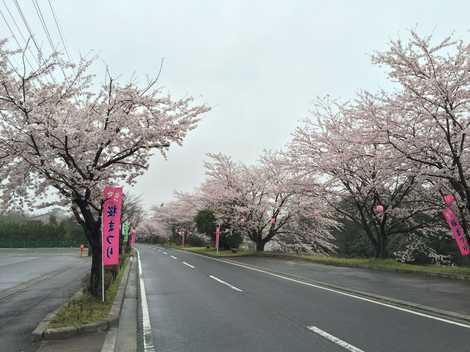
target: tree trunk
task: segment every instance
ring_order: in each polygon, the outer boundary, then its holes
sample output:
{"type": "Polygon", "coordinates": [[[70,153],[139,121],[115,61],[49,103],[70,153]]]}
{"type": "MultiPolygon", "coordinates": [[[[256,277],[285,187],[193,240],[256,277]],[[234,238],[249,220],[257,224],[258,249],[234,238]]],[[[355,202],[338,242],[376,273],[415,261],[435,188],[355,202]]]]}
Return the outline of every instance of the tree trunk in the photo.
{"type": "Polygon", "coordinates": [[[74,210],[74,214],[77,220],[82,227],[88,240],[89,248],[89,253],[91,250],[92,262],[90,276],[89,289],[91,294],[96,297],[101,296],[101,275],[102,271],[101,266],[102,257],[101,244],[101,216],[96,217],[90,209],[89,205],[84,200],[74,200],[74,204],[78,207],[79,211],[74,210]]]}
{"type": "Polygon", "coordinates": [[[102,277],[102,255],[100,246],[93,246],[90,244],[92,252],[92,263],[90,275],[90,292],[93,296],[98,297],[102,294],[101,290],[102,282],[101,283],[102,277]]]}
{"type": "Polygon", "coordinates": [[[376,249],[376,258],[381,258],[383,259],[388,258],[387,244],[386,237],[384,234],[379,234],[377,244],[375,247],[376,249]]]}
{"type": "Polygon", "coordinates": [[[264,250],[264,248],[266,243],[262,239],[258,239],[256,243],[256,251],[259,252],[263,252],[264,250]]]}

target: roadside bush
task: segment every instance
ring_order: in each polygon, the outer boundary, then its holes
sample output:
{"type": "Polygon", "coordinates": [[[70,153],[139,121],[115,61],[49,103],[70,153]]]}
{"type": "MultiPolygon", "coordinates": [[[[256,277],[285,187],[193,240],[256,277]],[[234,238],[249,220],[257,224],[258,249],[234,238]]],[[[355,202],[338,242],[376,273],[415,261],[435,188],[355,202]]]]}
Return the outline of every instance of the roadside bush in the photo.
{"type": "Polygon", "coordinates": [[[238,233],[231,233],[228,231],[224,232],[222,232],[220,238],[220,248],[223,249],[227,250],[234,249],[238,249],[243,240],[242,236],[238,233]]]}
{"type": "Polygon", "coordinates": [[[190,246],[197,247],[203,247],[207,245],[207,241],[201,236],[196,234],[191,234],[193,235],[188,236],[187,240],[187,244],[190,246]]]}
{"type": "Polygon", "coordinates": [[[402,244],[402,249],[395,252],[394,253],[395,258],[399,261],[403,263],[423,265],[432,264],[448,265],[451,264],[451,257],[447,255],[438,254],[435,249],[430,246],[430,241],[416,235],[409,235],[407,239],[406,243],[402,244]]]}
{"type": "Polygon", "coordinates": [[[168,238],[166,237],[155,235],[151,235],[153,236],[146,236],[140,239],[139,238],[139,242],[153,244],[164,244],[168,243],[168,238]]]}
{"type": "Polygon", "coordinates": [[[347,219],[340,219],[342,226],[334,230],[333,235],[335,238],[335,245],[337,246],[336,255],[340,257],[374,257],[374,248],[370,245],[370,241],[368,240],[366,235],[361,227],[347,219]]]}

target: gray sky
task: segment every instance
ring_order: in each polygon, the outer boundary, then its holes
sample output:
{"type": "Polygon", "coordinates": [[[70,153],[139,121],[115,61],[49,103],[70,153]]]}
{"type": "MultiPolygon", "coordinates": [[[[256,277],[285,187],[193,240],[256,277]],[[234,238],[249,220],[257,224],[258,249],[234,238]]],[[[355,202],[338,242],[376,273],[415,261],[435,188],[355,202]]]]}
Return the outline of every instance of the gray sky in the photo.
{"type": "MultiPolygon", "coordinates": [[[[175,147],[169,154],[168,160],[163,160],[160,155],[154,156],[148,173],[141,178],[134,192],[143,195],[146,207],[170,200],[174,190],[190,191],[202,181],[204,174],[202,163],[207,152],[224,152],[241,161],[253,163],[264,149],[278,149],[285,145],[298,122],[307,116],[313,99],[327,94],[348,100],[360,89],[376,90],[387,86],[384,72],[370,63],[369,54],[384,49],[390,39],[407,38],[406,30],[416,28],[423,34],[434,33],[438,39],[455,31],[456,37],[468,40],[470,1],[351,1],[299,0],[295,1],[215,0],[128,1],[106,0],[52,0],[69,49],[74,58],[94,50],[102,59],[94,70],[103,78],[104,61],[110,66],[111,72],[126,79],[134,72],[141,78],[158,71],[161,58],[166,58],[160,84],[175,96],[191,95],[214,108],[191,134],[182,147],[175,147]]],[[[34,31],[45,48],[47,43],[31,1],[20,1],[34,31]]],[[[55,41],[59,41],[46,0],[38,0],[55,41]]],[[[2,36],[9,36],[2,22],[2,36]]],[[[13,10],[13,0],[5,0],[13,10]]]]}

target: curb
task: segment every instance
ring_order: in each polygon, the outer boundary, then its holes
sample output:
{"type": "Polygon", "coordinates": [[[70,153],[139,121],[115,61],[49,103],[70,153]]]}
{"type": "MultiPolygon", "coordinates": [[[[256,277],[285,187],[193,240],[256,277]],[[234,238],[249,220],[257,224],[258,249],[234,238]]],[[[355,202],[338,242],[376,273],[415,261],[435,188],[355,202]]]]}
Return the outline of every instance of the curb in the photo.
{"type": "MultiPolygon", "coordinates": [[[[315,280],[308,278],[277,271],[275,271],[262,267],[244,263],[241,264],[256,269],[260,269],[275,274],[293,278],[293,279],[304,280],[310,283],[314,284],[346,293],[355,295],[382,303],[387,304],[406,309],[412,310],[417,312],[424,313],[456,322],[468,325],[470,322],[470,315],[462,314],[432,307],[399,299],[392,298],[371,293],[352,289],[337,285],[315,280]]],[[[224,261],[232,261],[236,262],[236,258],[229,258],[217,257],[201,253],[195,253],[190,251],[186,251],[199,255],[202,255],[224,261]]],[[[357,268],[365,268],[359,266],[357,268]]],[[[295,257],[290,257],[292,258],[299,259],[295,257]]],[[[304,259],[306,261],[313,262],[308,260],[304,259]]]]}
{"type": "Polygon", "coordinates": [[[347,267],[363,269],[386,272],[392,272],[415,275],[418,275],[426,277],[435,277],[455,280],[470,281],[470,275],[464,274],[441,273],[437,273],[421,271],[416,271],[397,268],[388,268],[376,267],[367,265],[353,264],[343,264],[327,262],[317,261],[305,258],[290,255],[274,254],[266,254],[259,257],[267,257],[285,259],[296,260],[323,265],[326,265],[338,267],[347,267]]]}
{"type": "MultiPolygon", "coordinates": [[[[52,321],[62,308],[66,306],[70,301],[77,299],[81,297],[83,293],[83,289],[79,289],[76,293],[72,295],[70,299],[55,310],[47,314],[45,318],[39,323],[32,333],[32,341],[35,342],[39,341],[43,339],[48,326],[51,320],[52,321]]],[[[70,333],[78,329],[74,327],[66,327],[60,328],[55,330],[60,330],[60,334],[68,335],[70,333]]]]}
{"type": "MultiPolygon", "coordinates": [[[[470,275],[464,274],[438,273],[429,272],[421,271],[415,271],[403,269],[395,268],[386,268],[376,267],[365,265],[346,264],[328,263],[296,257],[289,257],[286,259],[298,260],[323,265],[327,265],[339,267],[347,267],[363,269],[378,271],[387,272],[393,272],[405,274],[416,275],[427,277],[450,279],[453,280],[470,281],[470,275]]],[[[271,256],[275,258],[280,256],[271,256]]]]}
{"type": "Polygon", "coordinates": [[[41,340],[48,340],[65,339],[74,336],[95,332],[106,331],[118,325],[121,310],[124,299],[124,295],[128,280],[130,269],[133,263],[130,259],[124,272],[123,277],[111,308],[106,319],[99,321],[79,326],[69,326],[58,328],[48,328],[50,321],[54,319],[61,309],[67,305],[72,300],[79,298],[83,293],[83,289],[81,289],[73,295],[70,299],[55,310],[47,315],[37,326],[32,333],[32,341],[37,342],[41,340]]]}
{"type": "Polygon", "coordinates": [[[103,344],[101,350],[101,352],[112,352],[116,351],[116,346],[118,335],[118,329],[117,327],[113,327],[109,329],[108,333],[107,333],[103,344]]]}

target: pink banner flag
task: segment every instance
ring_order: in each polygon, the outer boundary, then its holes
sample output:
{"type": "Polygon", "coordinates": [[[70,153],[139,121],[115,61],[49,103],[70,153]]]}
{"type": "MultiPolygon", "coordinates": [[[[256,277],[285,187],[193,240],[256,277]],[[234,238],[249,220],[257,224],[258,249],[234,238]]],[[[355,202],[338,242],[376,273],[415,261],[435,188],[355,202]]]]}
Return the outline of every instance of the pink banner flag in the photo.
{"type": "Polygon", "coordinates": [[[456,241],[461,254],[463,256],[470,254],[470,248],[468,242],[466,238],[463,230],[456,216],[453,211],[449,208],[445,208],[443,211],[443,215],[447,222],[452,232],[452,235],[456,241]]]}
{"type": "Polygon", "coordinates": [[[133,229],[130,234],[131,238],[130,239],[130,246],[133,247],[134,247],[136,239],[136,231],[133,229]]]}
{"type": "Polygon", "coordinates": [[[444,196],[444,201],[447,205],[451,205],[455,200],[455,197],[453,195],[449,194],[445,195],[444,196]]]}
{"type": "Polygon", "coordinates": [[[219,249],[220,233],[220,225],[218,225],[216,229],[216,231],[215,246],[217,250],[219,249]]]}
{"type": "Polygon", "coordinates": [[[103,194],[104,198],[102,218],[102,251],[103,265],[119,265],[119,247],[120,225],[121,218],[122,196],[123,191],[121,187],[117,187],[105,186],[103,194]]]}

